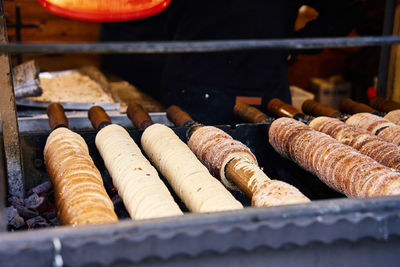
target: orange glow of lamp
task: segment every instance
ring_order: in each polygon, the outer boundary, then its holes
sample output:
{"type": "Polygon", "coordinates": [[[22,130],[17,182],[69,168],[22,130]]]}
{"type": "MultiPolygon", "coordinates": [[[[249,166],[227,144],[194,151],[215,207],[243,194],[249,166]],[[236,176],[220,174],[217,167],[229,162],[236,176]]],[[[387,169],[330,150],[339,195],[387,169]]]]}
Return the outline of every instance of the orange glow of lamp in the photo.
{"type": "Polygon", "coordinates": [[[171,0],[38,0],[39,4],[49,11],[57,15],[73,19],[83,20],[97,22],[114,22],[141,19],[154,15],[164,10],[169,4],[171,0]]]}

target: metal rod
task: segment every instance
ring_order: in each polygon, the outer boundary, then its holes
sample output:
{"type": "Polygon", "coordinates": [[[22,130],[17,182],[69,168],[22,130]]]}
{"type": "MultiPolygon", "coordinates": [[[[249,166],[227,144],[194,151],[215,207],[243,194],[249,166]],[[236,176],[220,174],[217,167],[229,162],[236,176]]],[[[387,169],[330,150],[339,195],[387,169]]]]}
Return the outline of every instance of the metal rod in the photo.
{"type": "MultiPolygon", "coordinates": [[[[17,195],[23,197],[24,193],[23,172],[19,134],[14,93],[13,91],[12,76],[9,55],[3,51],[0,55],[0,116],[2,125],[4,148],[6,161],[8,182],[8,193],[12,195],[17,195]]],[[[0,43],[5,44],[8,42],[7,38],[6,25],[2,1],[0,3],[0,43]]],[[[0,181],[0,183],[4,183],[6,181],[0,181]]]]}
{"type": "Polygon", "coordinates": [[[6,204],[6,178],[7,180],[6,172],[5,155],[4,151],[3,138],[0,138],[0,232],[6,231],[7,220],[6,215],[6,208],[5,210],[6,204]]]}
{"type": "MultiPolygon", "coordinates": [[[[16,28],[15,26],[16,34],[16,41],[17,43],[21,43],[21,22],[20,5],[18,4],[17,3],[15,7],[16,21],[16,28]]],[[[22,55],[20,54],[18,54],[16,58],[17,58],[17,63],[20,64],[22,63],[22,55]]]]}
{"type": "MultiPolygon", "coordinates": [[[[378,70],[378,75],[377,96],[385,97],[387,90],[388,82],[388,78],[389,70],[388,72],[390,61],[390,52],[391,46],[388,44],[386,44],[381,47],[380,58],[378,70]]],[[[383,34],[384,37],[387,37],[393,34],[394,17],[396,6],[396,0],[386,0],[385,7],[384,17],[383,34]]]]}
{"type": "Polygon", "coordinates": [[[255,40],[230,40],[208,41],[185,41],[142,42],[125,42],[81,43],[67,44],[69,43],[55,44],[44,43],[42,44],[27,44],[9,43],[0,44],[0,52],[13,53],[98,53],[102,54],[111,53],[136,53],[140,54],[157,53],[188,53],[213,52],[243,50],[270,49],[311,49],[322,48],[343,47],[376,46],[394,44],[400,44],[400,36],[370,36],[368,37],[361,37],[349,38],[345,37],[335,38],[315,38],[293,39],[271,39],[267,40],[263,39],[255,40]]]}

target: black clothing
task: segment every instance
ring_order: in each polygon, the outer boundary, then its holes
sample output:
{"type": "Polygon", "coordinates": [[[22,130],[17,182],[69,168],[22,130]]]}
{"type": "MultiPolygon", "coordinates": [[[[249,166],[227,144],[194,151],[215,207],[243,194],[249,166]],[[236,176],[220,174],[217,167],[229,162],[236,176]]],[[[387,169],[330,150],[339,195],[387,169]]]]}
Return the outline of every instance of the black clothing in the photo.
{"type": "MultiPolygon", "coordinates": [[[[247,1],[239,0],[221,1],[201,0],[175,0],[165,13],[149,19],[158,20],[162,15],[162,31],[155,31],[159,35],[163,35],[166,40],[212,40],[235,39],[258,39],[346,35],[360,18],[360,2],[350,0],[322,1],[276,0],[251,0],[247,1]],[[296,33],[292,32],[299,9],[304,3],[315,8],[320,14],[317,20],[308,24],[304,29],[296,33]]],[[[159,60],[163,66],[162,70],[154,77],[148,83],[160,80],[160,91],[153,91],[153,96],[158,97],[162,103],[166,105],[177,104],[187,111],[194,119],[207,124],[221,124],[233,122],[232,110],[235,103],[236,96],[245,96],[262,97],[262,109],[271,98],[277,97],[290,103],[290,94],[286,66],[286,61],[289,51],[267,50],[210,53],[172,54],[165,57],[160,56],[159,60]]],[[[142,79],[138,78],[133,83],[141,87],[142,79]]],[[[131,60],[133,64],[137,62],[139,67],[146,64],[131,60]]],[[[135,36],[143,39],[143,33],[135,36]]],[[[111,26],[104,24],[103,29],[111,26]]],[[[140,74],[144,72],[135,68],[140,74]]],[[[142,84],[145,90],[147,85],[142,84]]]]}

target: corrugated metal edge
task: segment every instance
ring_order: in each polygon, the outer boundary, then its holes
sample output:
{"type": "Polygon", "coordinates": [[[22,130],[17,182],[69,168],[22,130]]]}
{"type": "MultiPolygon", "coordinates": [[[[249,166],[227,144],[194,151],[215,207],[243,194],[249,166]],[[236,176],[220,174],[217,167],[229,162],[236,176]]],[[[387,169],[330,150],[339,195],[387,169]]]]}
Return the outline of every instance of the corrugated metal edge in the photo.
{"type": "Polygon", "coordinates": [[[114,224],[79,227],[60,227],[52,229],[20,233],[0,234],[0,262],[14,262],[13,259],[18,259],[22,263],[29,261],[29,255],[46,255],[45,259],[52,254],[52,239],[58,236],[63,244],[62,253],[66,264],[74,266],[92,263],[109,265],[118,260],[126,260],[135,264],[153,258],[167,260],[178,255],[196,256],[208,251],[223,254],[236,249],[250,252],[261,247],[277,249],[290,245],[303,246],[317,242],[329,244],[339,240],[345,240],[353,242],[367,238],[386,240],[392,236],[400,236],[400,197],[387,197],[383,198],[357,199],[340,199],[328,201],[316,201],[310,204],[265,208],[248,208],[238,211],[204,214],[190,214],[180,217],[167,218],[160,220],[124,221],[114,224]]]}

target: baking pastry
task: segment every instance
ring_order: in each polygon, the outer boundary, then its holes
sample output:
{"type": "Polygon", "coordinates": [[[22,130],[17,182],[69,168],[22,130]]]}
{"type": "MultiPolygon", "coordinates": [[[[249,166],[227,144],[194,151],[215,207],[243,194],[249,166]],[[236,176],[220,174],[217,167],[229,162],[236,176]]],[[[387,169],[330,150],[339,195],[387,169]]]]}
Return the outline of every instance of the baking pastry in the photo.
{"type": "Polygon", "coordinates": [[[297,188],[283,182],[276,181],[272,181],[258,166],[257,160],[248,147],[233,138],[222,130],[212,126],[204,126],[197,129],[190,138],[188,145],[202,163],[209,169],[211,173],[220,178],[227,187],[236,188],[233,182],[226,177],[225,171],[228,163],[232,162],[234,170],[238,173],[240,171],[247,174],[245,179],[249,177],[246,187],[251,193],[253,205],[260,206],[268,206],[290,204],[296,203],[309,202],[309,199],[302,194],[297,188]],[[285,184],[285,186],[280,186],[278,190],[274,190],[278,187],[272,187],[272,185],[285,184]]]}
{"type": "Polygon", "coordinates": [[[243,208],[242,204],[236,200],[222,184],[209,173],[207,169],[196,157],[186,144],[182,142],[176,134],[169,127],[159,124],[153,124],[146,129],[143,134],[141,139],[142,147],[148,156],[158,169],[166,178],[177,194],[183,201],[190,211],[197,212],[207,212],[239,209],[243,208]]]}
{"type": "Polygon", "coordinates": [[[182,211],[178,207],[169,191],[159,177],[157,171],[143,155],[138,147],[125,129],[118,125],[112,124],[105,127],[98,132],[95,142],[98,149],[113,180],[113,183],[122,199],[127,210],[133,219],[147,219],[167,216],[182,215],[182,211]]]}
{"type": "Polygon", "coordinates": [[[244,158],[238,159],[240,160],[235,159],[232,161],[233,167],[238,173],[240,171],[246,173],[246,177],[243,177],[244,180],[248,178],[246,187],[252,192],[251,197],[252,205],[257,207],[296,204],[310,202],[308,198],[301,193],[298,189],[291,185],[278,180],[271,180],[260,168],[254,161],[244,158]]]}
{"type": "Polygon", "coordinates": [[[400,126],[399,126],[384,118],[368,113],[360,113],[350,117],[346,122],[346,124],[354,125],[361,128],[365,129],[371,133],[376,135],[387,141],[395,144],[400,146],[400,126]]]}
{"type": "Polygon", "coordinates": [[[386,119],[396,124],[396,125],[400,125],[400,109],[396,109],[396,110],[391,111],[387,113],[384,117],[386,119]]]}
{"type": "Polygon", "coordinates": [[[380,130],[387,127],[391,126],[395,126],[395,124],[386,119],[370,113],[359,113],[352,116],[346,120],[346,124],[353,125],[360,128],[364,129],[373,134],[375,134],[380,130]]]}
{"type": "Polygon", "coordinates": [[[343,193],[349,197],[360,197],[390,195],[400,195],[400,174],[387,167],[380,164],[371,158],[346,145],[340,143],[331,137],[323,133],[315,131],[302,123],[290,118],[281,118],[276,120],[271,124],[269,132],[269,139],[270,143],[279,154],[282,150],[282,155],[290,158],[301,166],[311,171],[331,188],[343,193]]]}
{"type": "Polygon", "coordinates": [[[57,214],[61,224],[68,225],[77,225],[113,222],[118,220],[114,210],[113,204],[106,192],[104,187],[102,178],[98,170],[95,166],[89,154],[87,146],[83,138],[79,135],[66,128],[62,127],[53,131],[48,138],[44,150],[44,154],[47,171],[54,186],[57,209],[57,214]]]}
{"type": "Polygon", "coordinates": [[[343,144],[351,146],[363,154],[368,156],[374,159],[378,162],[384,165],[394,169],[400,170],[400,147],[392,143],[386,141],[376,136],[361,128],[351,125],[346,124],[337,119],[326,117],[319,117],[312,120],[309,124],[310,127],[317,131],[319,131],[329,135],[343,144]]]}
{"type": "Polygon", "coordinates": [[[235,158],[244,158],[253,161],[257,166],[257,160],[248,147],[236,140],[235,140],[229,135],[223,131],[213,126],[202,126],[193,133],[188,142],[188,146],[199,159],[210,171],[214,176],[219,177],[226,186],[232,189],[237,189],[234,183],[228,180],[225,175],[225,167],[228,162],[235,158]]]}

